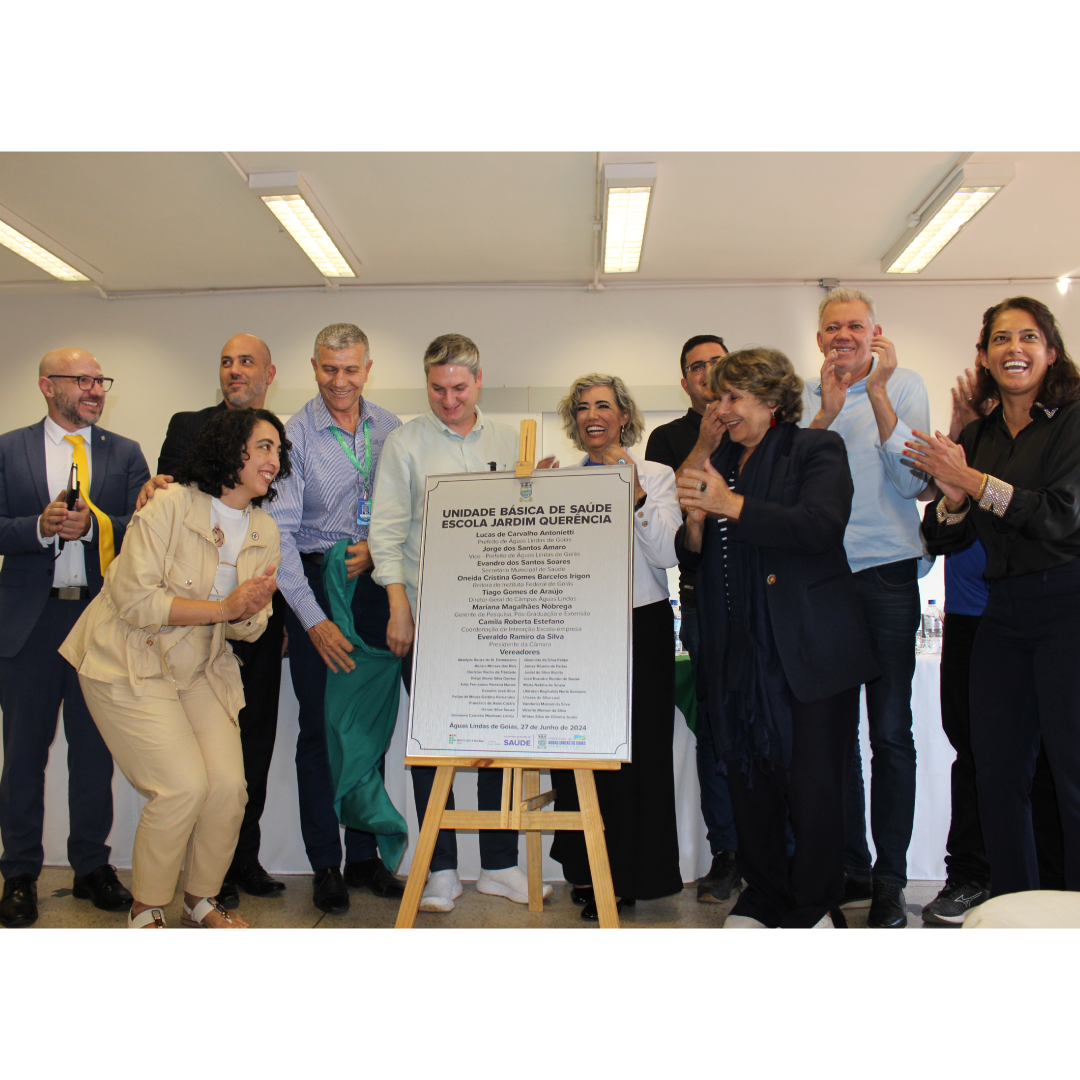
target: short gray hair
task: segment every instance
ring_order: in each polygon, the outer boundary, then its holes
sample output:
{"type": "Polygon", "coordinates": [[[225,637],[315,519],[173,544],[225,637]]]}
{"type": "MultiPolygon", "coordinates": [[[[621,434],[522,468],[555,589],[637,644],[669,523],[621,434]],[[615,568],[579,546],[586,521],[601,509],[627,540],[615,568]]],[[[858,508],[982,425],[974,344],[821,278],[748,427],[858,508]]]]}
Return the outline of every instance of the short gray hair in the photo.
{"type": "Polygon", "coordinates": [[[617,376],[594,373],[579,378],[572,384],[566,397],[559,402],[558,411],[564,423],[564,429],[568,438],[580,450],[585,450],[577,424],[577,410],[584,392],[596,386],[611,387],[618,409],[628,414],[628,420],[621,430],[620,445],[627,447],[635,445],[644,433],[645,423],[642,415],[623,381],[617,376]]]}
{"type": "Polygon", "coordinates": [[[318,359],[318,352],[321,347],[333,352],[362,345],[365,351],[365,355],[369,360],[369,342],[366,334],[357,325],[346,323],[330,324],[322,329],[316,337],[313,354],[314,359],[318,359]]]}
{"type": "Polygon", "coordinates": [[[819,306],[819,331],[823,329],[825,324],[825,312],[830,305],[836,303],[862,302],[867,307],[872,327],[878,324],[875,304],[872,297],[858,289],[838,287],[831,290],[821,302],[819,306]]]}
{"type": "Polygon", "coordinates": [[[423,359],[425,377],[433,366],[458,365],[467,368],[476,380],[480,370],[480,360],[478,346],[469,338],[461,334],[451,333],[439,336],[428,346],[423,359]]]}

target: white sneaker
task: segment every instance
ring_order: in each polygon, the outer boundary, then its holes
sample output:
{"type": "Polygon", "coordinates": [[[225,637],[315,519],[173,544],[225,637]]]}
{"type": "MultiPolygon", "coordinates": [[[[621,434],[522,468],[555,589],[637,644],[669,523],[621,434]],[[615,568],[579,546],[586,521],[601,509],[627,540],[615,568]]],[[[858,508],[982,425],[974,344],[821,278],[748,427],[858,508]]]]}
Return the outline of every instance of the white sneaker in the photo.
{"type": "MultiPolygon", "coordinates": [[[[506,897],[517,904],[528,904],[528,875],[517,866],[493,871],[482,869],[476,883],[476,888],[481,893],[506,897]]],[[[553,885],[543,884],[542,895],[545,899],[553,893],[553,885]]]]}
{"type": "Polygon", "coordinates": [[[835,926],[830,914],[826,913],[811,929],[819,929],[823,928],[828,929],[834,929],[835,926]]]}
{"type": "Polygon", "coordinates": [[[461,896],[462,888],[456,868],[430,873],[419,906],[419,911],[445,913],[454,909],[454,900],[461,896]]]}
{"type": "Polygon", "coordinates": [[[729,914],[726,919],[723,926],[724,929],[750,929],[767,928],[762,922],[747,916],[733,914],[729,914]]]}

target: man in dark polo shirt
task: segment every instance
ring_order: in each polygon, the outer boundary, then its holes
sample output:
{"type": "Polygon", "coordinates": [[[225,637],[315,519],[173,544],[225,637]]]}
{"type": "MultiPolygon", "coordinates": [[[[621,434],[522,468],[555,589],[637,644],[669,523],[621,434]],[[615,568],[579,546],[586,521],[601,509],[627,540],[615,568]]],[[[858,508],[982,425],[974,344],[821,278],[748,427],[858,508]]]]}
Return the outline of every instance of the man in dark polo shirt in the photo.
{"type": "MultiPolygon", "coordinates": [[[[716,361],[727,354],[723,339],[714,335],[696,335],[683,345],[680,361],[682,374],[681,385],[690,398],[691,405],[685,415],[655,429],[650,436],[645,455],[646,459],[666,464],[678,473],[685,467],[701,469],[718,446],[725,430],[707,386],[707,375],[716,361]]],[[[701,806],[712,856],[711,869],[697,884],[697,898],[700,902],[723,903],[741,878],[735,857],[738,845],[726,776],[721,773],[708,725],[699,724],[697,735],[697,766],[701,795],[701,806]]],[[[698,628],[693,569],[680,566],[681,639],[694,669],[698,645],[698,628]]]]}
{"type": "MultiPolygon", "coordinates": [[[[278,591],[274,593],[272,614],[265,632],[253,642],[233,641],[230,646],[240,659],[246,706],[238,716],[248,791],[248,800],[233,861],[217,898],[226,908],[235,909],[239,904],[238,885],[251,895],[267,896],[284,890],[286,884],[269,876],[259,862],[260,820],[265,805],[267,781],[275,743],[284,637],[284,601],[278,591]]],[[[203,410],[173,414],[158,459],[157,474],[143,490],[150,497],[154,486],[164,486],[172,477],[198,433],[214,415],[227,409],[264,408],[268,389],[276,373],[267,344],[249,333],[232,336],[222,348],[219,370],[223,401],[203,410]]]]}

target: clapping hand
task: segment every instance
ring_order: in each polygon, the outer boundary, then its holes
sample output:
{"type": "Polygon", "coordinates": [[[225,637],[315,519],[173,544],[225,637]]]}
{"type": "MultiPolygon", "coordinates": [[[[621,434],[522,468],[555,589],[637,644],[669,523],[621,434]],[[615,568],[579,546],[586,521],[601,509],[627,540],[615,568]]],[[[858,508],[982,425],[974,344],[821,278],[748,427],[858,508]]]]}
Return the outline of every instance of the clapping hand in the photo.
{"type": "Polygon", "coordinates": [[[687,515],[687,520],[695,524],[702,523],[707,516],[732,516],[732,505],[733,493],[724,479],[708,460],[702,470],[685,469],[676,482],[681,507],[687,515]]]}
{"type": "Polygon", "coordinates": [[[948,500],[951,508],[956,509],[966,498],[964,487],[973,471],[968,468],[964,448],[947,436],[938,431],[933,435],[916,430],[912,430],[916,441],[906,442],[904,453],[916,467],[934,478],[938,488],[948,500]]]}
{"type": "Polygon", "coordinates": [[[827,355],[821,369],[821,413],[828,426],[837,418],[845,403],[847,390],[851,382],[851,372],[846,373],[842,376],[836,376],[835,367],[838,356],[837,350],[833,349],[827,355]]]}
{"type": "Polygon", "coordinates": [[[884,391],[886,385],[897,367],[898,363],[894,343],[890,340],[880,335],[873,338],[870,349],[877,355],[878,360],[867,379],[867,393],[871,394],[877,391],[884,391]]]}
{"type": "Polygon", "coordinates": [[[635,502],[639,501],[646,494],[639,481],[636,464],[624,448],[618,445],[614,445],[605,450],[603,458],[603,465],[623,465],[630,464],[633,468],[633,479],[635,494],[635,502]]]}
{"type": "Polygon", "coordinates": [[[277,586],[275,566],[270,566],[263,574],[257,575],[238,585],[223,602],[223,608],[233,622],[252,617],[269,604],[277,586]]]}

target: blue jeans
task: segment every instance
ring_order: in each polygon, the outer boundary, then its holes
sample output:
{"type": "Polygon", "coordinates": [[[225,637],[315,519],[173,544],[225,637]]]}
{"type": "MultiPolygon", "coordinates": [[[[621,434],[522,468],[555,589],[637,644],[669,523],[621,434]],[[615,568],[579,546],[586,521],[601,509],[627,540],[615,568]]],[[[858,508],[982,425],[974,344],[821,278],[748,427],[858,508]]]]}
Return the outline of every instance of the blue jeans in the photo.
{"type": "MultiPolygon", "coordinates": [[[[738,851],[738,841],[734,821],[734,815],[727,777],[720,770],[709,723],[698,721],[696,760],[700,791],[701,810],[707,829],[707,839],[713,856],[725,850],[738,851]]],[[[696,678],[696,656],[699,644],[697,609],[683,607],[679,637],[690,658],[691,666],[696,678]]]]}
{"type": "Polygon", "coordinates": [[[906,885],[906,855],[912,835],[916,781],[916,755],[912,731],[911,685],[915,669],[915,644],[920,612],[916,558],[872,567],[852,575],[867,626],[871,648],[882,675],[866,685],[871,756],[871,829],[878,860],[872,866],[865,831],[865,804],[860,747],[857,740],[845,793],[845,870],[850,874],[906,885]]]}

